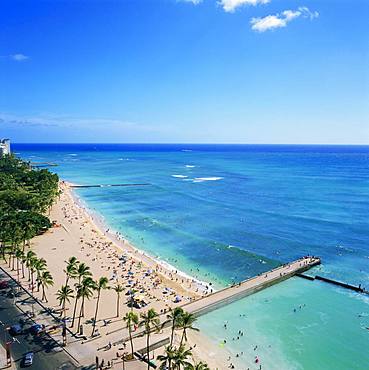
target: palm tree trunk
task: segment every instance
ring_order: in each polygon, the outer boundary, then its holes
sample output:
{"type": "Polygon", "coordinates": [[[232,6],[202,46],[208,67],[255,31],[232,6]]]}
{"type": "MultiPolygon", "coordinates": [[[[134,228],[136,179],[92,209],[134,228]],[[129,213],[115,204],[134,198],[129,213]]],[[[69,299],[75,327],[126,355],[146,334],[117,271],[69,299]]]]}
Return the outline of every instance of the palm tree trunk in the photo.
{"type": "Polygon", "coordinates": [[[19,283],[19,258],[17,258],[17,279],[19,283]]]}
{"type": "MultiPolygon", "coordinates": [[[[37,292],[39,292],[40,288],[40,284],[37,284],[37,292]]],[[[37,272],[37,280],[39,280],[40,276],[39,272],[38,274],[37,272]]]]}
{"type": "MultiPolygon", "coordinates": [[[[73,312],[73,316],[72,323],[70,327],[72,328],[74,326],[75,314],[76,316],[77,303],[78,299],[77,292],[76,290],[76,296],[73,312]]],[[[80,284],[81,280],[81,276],[79,276],[78,281],[78,285],[80,284]]]]}
{"type": "Polygon", "coordinates": [[[23,260],[22,262],[22,276],[23,280],[25,277],[24,262],[23,260]]]}
{"type": "Polygon", "coordinates": [[[119,294],[117,294],[117,313],[116,317],[119,317],[119,294]]]}
{"type": "Polygon", "coordinates": [[[149,352],[150,354],[149,347],[149,343],[150,333],[150,329],[148,329],[147,338],[147,365],[148,365],[147,369],[150,370],[150,363],[149,352]]]}
{"type": "Polygon", "coordinates": [[[2,243],[1,246],[1,253],[2,257],[6,264],[7,260],[6,262],[5,251],[5,243],[2,243]]]}
{"type": "Polygon", "coordinates": [[[34,291],[34,272],[35,271],[31,270],[31,285],[32,295],[34,291]]]}
{"type": "Polygon", "coordinates": [[[73,316],[72,321],[70,328],[71,326],[71,329],[74,325],[75,318],[77,306],[78,298],[76,294],[75,304],[74,302],[73,316]]]}
{"type": "Polygon", "coordinates": [[[187,341],[186,333],[186,329],[183,329],[182,338],[181,336],[180,346],[182,346],[183,340],[186,339],[187,341]]]}
{"type": "Polygon", "coordinates": [[[172,347],[174,338],[175,321],[175,320],[174,318],[172,321],[172,325],[171,336],[170,347],[172,347]]]}
{"type": "Polygon", "coordinates": [[[12,257],[12,271],[14,271],[15,267],[15,259],[14,261],[15,257],[15,252],[13,247],[12,255],[13,259],[12,257]]]}
{"type": "Polygon", "coordinates": [[[8,265],[9,269],[11,266],[11,262],[12,250],[12,246],[11,249],[9,253],[9,258],[8,265]]]}
{"type": "MultiPolygon", "coordinates": [[[[39,284],[42,285],[42,301],[46,298],[45,295],[45,293],[44,284],[39,284]]],[[[46,301],[47,303],[47,300],[46,301]]]]}
{"type": "Polygon", "coordinates": [[[132,360],[134,357],[134,352],[133,345],[132,332],[131,323],[129,323],[129,335],[131,346],[132,360]]]}
{"type": "Polygon", "coordinates": [[[77,328],[77,332],[78,332],[80,325],[82,315],[83,317],[84,304],[83,299],[82,297],[82,302],[80,310],[80,314],[78,320],[77,328]]]}
{"type": "Polygon", "coordinates": [[[70,275],[66,274],[66,279],[65,286],[67,286],[69,281],[69,276],[70,275]]]}
{"type": "Polygon", "coordinates": [[[99,302],[100,296],[100,292],[102,291],[98,290],[98,295],[96,305],[95,315],[94,318],[92,331],[91,336],[92,337],[95,331],[96,322],[97,318],[99,302]]]}
{"type": "Polygon", "coordinates": [[[65,309],[66,301],[64,298],[62,305],[62,311],[60,316],[62,316],[64,313],[64,319],[66,315],[65,309]]]}

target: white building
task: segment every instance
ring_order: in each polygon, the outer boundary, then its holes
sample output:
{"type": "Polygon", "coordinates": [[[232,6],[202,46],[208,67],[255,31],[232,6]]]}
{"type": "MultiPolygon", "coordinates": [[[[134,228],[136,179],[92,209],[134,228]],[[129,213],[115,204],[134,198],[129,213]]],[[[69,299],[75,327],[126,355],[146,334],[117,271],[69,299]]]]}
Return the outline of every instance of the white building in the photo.
{"type": "Polygon", "coordinates": [[[10,154],[11,153],[10,144],[10,140],[8,139],[0,139],[0,157],[4,155],[10,154]]]}

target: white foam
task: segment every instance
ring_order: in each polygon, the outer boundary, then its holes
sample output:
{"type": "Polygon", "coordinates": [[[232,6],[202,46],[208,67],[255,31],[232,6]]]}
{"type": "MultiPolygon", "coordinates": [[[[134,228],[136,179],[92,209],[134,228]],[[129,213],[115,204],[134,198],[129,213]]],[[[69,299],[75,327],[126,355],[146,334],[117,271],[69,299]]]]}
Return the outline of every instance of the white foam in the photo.
{"type": "Polygon", "coordinates": [[[183,175],[171,175],[172,177],[179,178],[186,178],[189,176],[183,175]]]}
{"type": "Polygon", "coordinates": [[[213,181],[217,181],[223,179],[223,177],[197,177],[199,178],[194,178],[193,182],[198,182],[213,181]]]}
{"type": "Polygon", "coordinates": [[[186,168],[194,168],[197,166],[193,165],[185,165],[186,168]]]}

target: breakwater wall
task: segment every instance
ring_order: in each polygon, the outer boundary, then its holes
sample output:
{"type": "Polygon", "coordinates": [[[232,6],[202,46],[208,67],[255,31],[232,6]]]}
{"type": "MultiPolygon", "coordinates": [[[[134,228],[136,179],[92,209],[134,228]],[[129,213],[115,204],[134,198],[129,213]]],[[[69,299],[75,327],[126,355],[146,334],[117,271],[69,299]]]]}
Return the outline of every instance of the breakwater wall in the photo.
{"type": "Polygon", "coordinates": [[[361,286],[361,285],[357,286],[329,278],[318,275],[314,276],[310,276],[299,273],[295,275],[311,281],[317,280],[334,285],[339,286],[345,289],[351,290],[359,293],[368,294],[369,296],[369,291],[365,289],[366,288],[361,286]]]}

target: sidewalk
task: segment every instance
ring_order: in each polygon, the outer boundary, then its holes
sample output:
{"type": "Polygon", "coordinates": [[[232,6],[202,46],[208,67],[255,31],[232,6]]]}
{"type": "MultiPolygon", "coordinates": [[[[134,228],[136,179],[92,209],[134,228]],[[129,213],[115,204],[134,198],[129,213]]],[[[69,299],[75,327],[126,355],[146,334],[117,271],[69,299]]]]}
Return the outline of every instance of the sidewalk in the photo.
{"type": "Polygon", "coordinates": [[[16,368],[13,359],[10,366],[8,364],[7,366],[6,351],[3,345],[0,345],[0,369],[4,369],[15,370],[16,368]]]}

